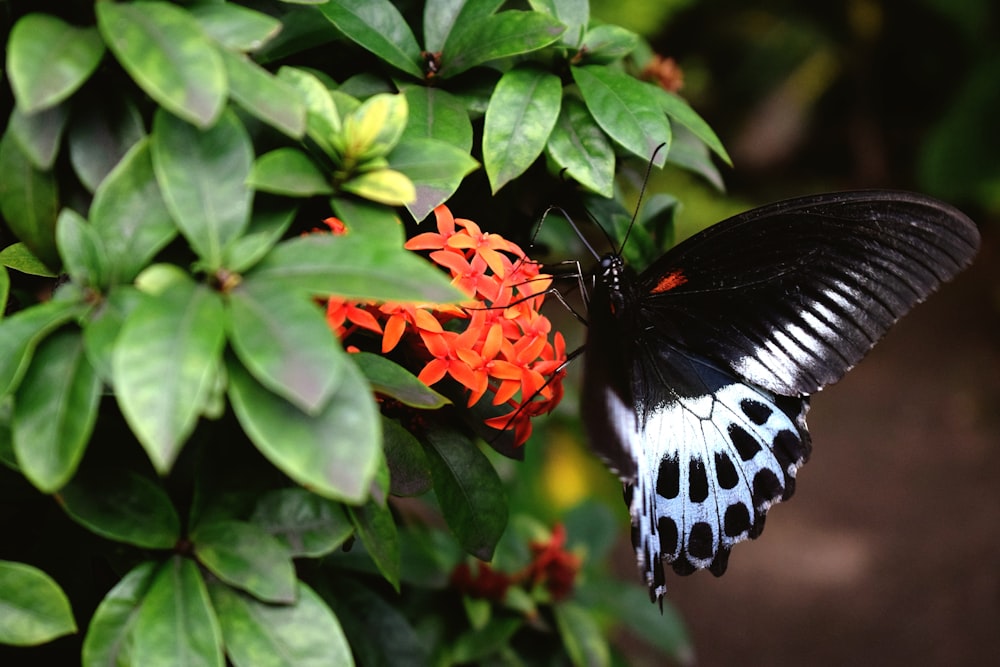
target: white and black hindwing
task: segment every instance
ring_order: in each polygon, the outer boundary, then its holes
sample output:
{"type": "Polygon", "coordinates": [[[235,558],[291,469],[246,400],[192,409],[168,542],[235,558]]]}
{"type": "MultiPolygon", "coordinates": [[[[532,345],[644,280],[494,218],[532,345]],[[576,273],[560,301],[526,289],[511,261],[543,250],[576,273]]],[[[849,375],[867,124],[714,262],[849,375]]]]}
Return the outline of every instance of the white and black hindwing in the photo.
{"type": "Polygon", "coordinates": [[[590,299],[581,413],[593,448],[624,481],[639,564],[654,600],[665,594],[664,562],[681,575],[705,568],[721,576],[734,543],[760,535],[768,508],[793,494],[797,469],[808,459],[811,446],[805,419],[810,394],[839,379],[866,354],[896,320],[970,263],[980,243],[976,225],[959,211],[930,198],[899,192],[874,191],[831,194],[790,200],[755,209],[714,225],[677,246],[636,277],[615,253],[603,257],[590,299]]]}

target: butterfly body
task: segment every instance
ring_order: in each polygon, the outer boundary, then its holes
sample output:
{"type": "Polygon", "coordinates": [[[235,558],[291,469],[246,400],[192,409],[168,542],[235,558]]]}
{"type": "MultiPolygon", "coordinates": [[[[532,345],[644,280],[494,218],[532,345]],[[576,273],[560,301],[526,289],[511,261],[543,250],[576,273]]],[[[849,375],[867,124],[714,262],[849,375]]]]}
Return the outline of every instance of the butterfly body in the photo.
{"type": "Polygon", "coordinates": [[[980,241],[974,224],[960,212],[933,199],[907,193],[876,191],[806,197],[761,207],[721,222],[675,247],[637,276],[615,252],[601,258],[590,297],[581,412],[593,448],[624,481],[638,561],[654,600],[665,594],[664,562],[681,575],[705,568],[721,576],[734,544],[760,535],[768,508],[793,495],[797,470],[807,461],[812,446],[805,420],[810,394],[839,379],[867,353],[897,319],[970,262],[980,241]]]}

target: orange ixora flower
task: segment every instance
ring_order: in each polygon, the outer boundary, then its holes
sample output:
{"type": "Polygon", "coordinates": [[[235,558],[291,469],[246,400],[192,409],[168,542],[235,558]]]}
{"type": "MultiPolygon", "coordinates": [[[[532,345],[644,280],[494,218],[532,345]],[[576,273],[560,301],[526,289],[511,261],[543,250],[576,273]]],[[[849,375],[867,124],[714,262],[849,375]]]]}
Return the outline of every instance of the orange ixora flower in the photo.
{"type": "MultiPolygon", "coordinates": [[[[429,258],[450,273],[454,285],[471,297],[465,307],[431,304],[393,303],[366,303],[332,297],[327,300],[327,318],[331,328],[343,339],[361,331],[381,336],[381,349],[384,354],[404,344],[424,361],[418,379],[431,386],[448,377],[466,388],[469,407],[489,395],[492,405],[504,405],[510,410],[485,422],[489,427],[501,430],[513,429],[516,444],[524,444],[531,432],[531,417],[550,412],[562,397],[562,367],[566,359],[565,343],[560,333],[551,334],[551,322],[538,312],[551,282],[518,246],[499,235],[482,231],[474,221],[454,217],[447,207],[440,206],[434,210],[437,231],[422,233],[407,241],[405,248],[415,251],[429,251],[429,258]]],[[[344,223],[333,217],[324,221],[334,234],[348,233],[344,223]]]]}

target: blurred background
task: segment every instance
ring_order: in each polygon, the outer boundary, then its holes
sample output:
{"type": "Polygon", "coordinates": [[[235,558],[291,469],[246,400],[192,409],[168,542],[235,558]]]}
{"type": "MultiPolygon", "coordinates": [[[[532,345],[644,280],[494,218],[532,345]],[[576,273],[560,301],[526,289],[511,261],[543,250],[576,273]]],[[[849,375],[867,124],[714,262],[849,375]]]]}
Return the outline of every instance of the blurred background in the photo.
{"type": "MultiPolygon", "coordinates": [[[[734,169],[721,166],[725,194],[695,176],[676,171],[653,175],[649,190],[671,192],[680,199],[679,236],[765,201],[809,193],[861,187],[899,187],[938,196],[966,211],[981,227],[984,245],[974,266],[898,324],[878,348],[843,380],[814,398],[809,421],[815,444],[811,461],[800,473],[796,497],[772,510],[762,539],[736,546],[727,574],[719,580],[703,572],[684,578],[668,577],[669,597],[688,628],[698,664],[802,665],[967,665],[988,663],[1000,653],[1000,284],[997,251],[1000,193],[1000,6],[993,0],[829,0],[820,4],[775,0],[591,0],[594,14],[642,33],[661,56],[674,58],[685,81],[681,92],[714,128],[733,157],[734,169]]],[[[554,425],[544,455],[553,502],[569,508],[582,496],[605,493],[618,503],[616,519],[628,521],[613,479],[554,425]]],[[[634,555],[624,538],[614,549],[622,577],[635,576],[634,555]]],[[[634,664],[654,664],[654,656],[628,643],[634,664]]]]}

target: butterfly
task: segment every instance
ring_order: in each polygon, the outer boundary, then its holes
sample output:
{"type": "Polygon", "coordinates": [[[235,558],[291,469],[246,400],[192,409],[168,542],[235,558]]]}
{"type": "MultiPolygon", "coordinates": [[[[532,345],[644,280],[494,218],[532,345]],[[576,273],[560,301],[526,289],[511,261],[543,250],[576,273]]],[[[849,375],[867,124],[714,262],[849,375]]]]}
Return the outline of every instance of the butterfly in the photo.
{"type": "Polygon", "coordinates": [[[756,208],[722,221],[678,244],[638,275],[626,266],[619,251],[603,255],[594,275],[588,302],[581,410],[591,446],[624,483],[638,565],[654,602],[666,594],[664,564],[683,576],[704,568],[723,575],[734,544],[761,535],[769,507],[793,496],[798,469],[808,460],[812,444],[805,420],[810,395],[843,377],[906,312],[971,263],[980,243],[976,225],[959,210],[929,197],[898,191],[857,191],[795,198],[756,208]]]}

